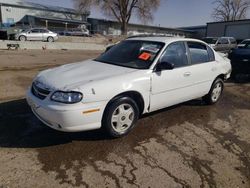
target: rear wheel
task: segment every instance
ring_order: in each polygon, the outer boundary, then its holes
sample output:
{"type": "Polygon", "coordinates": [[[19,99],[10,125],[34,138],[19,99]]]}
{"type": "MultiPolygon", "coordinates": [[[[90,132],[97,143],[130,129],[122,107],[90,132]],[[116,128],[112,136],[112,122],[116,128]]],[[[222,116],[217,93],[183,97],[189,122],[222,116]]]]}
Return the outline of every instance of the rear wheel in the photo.
{"type": "Polygon", "coordinates": [[[26,41],[28,39],[24,36],[20,36],[19,39],[19,41],[26,41]]]}
{"type": "Polygon", "coordinates": [[[139,116],[139,109],[135,101],[128,97],[120,97],[110,103],[104,113],[103,120],[103,127],[106,131],[111,137],[116,138],[121,137],[129,133],[133,128],[139,116]]]}
{"type": "Polygon", "coordinates": [[[217,78],[214,82],[209,92],[206,96],[203,97],[203,99],[206,103],[207,104],[211,105],[217,103],[221,97],[222,91],[223,93],[224,84],[223,80],[221,78],[217,78]]]}

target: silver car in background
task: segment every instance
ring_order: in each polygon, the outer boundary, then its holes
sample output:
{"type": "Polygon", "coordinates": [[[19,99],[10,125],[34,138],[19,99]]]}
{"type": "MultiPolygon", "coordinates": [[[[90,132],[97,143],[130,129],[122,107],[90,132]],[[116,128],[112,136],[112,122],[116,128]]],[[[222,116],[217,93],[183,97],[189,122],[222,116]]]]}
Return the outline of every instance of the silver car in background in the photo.
{"type": "Polygon", "coordinates": [[[16,35],[16,40],[23,41],[27,41],[25,40],[32,41],[42,41],[53,42],[57,40],[58,40],[58,34],[48,30],[49,29],[37,28],[33,28],[21,32],[17,34],[16,35]]]}
{"type": "Polygon", "coordinates": [[[235,38],[231,37],[218,37],[220,38],[212,37],[208,37],[201,39],[205,42],[216,51],[226,53],[230,52],[232,49],[237,48],[237,42],[235,38]]]}

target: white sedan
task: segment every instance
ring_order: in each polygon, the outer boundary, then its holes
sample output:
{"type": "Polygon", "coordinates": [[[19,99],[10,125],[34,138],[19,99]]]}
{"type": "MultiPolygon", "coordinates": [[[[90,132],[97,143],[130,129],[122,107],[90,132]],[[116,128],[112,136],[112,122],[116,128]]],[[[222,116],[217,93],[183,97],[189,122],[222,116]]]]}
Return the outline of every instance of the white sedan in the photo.
{"type": "Polygon", "coordinates": [[[205,43],[201,41],[193,39],[172,38],[164,37],[138,37],[125,40],[117,44],[95,59],[66,65],[43,71],[36,76],[31,87],[27,90],[27,101],[35,115],[45,124],[54,129],[67,132],[74,132],[92,130],[101,128],[105,129],[107,133],[113,137],[121,137],[131,131],[139,117],[143,114],[148,113],[190,100],[202,97],[207,104],[214,104],[220,99],[223,89],[223,82],[230,77],[231,71],[231,66],[230,61],[226,58],[221,56],[217,53],[205,43]]]}

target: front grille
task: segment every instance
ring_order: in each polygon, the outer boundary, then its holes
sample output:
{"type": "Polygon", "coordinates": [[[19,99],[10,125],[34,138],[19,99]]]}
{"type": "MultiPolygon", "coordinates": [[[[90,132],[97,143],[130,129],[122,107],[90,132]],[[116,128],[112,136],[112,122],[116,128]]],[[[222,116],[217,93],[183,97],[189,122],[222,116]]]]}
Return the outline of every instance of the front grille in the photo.
{"type": "Polygon", "coordinates": [[[33,94],[34,95],[40,99],[43,100],[50,94],[50,91],[39,87],[33,83],[31,89],[31,90],[33,94]]]}

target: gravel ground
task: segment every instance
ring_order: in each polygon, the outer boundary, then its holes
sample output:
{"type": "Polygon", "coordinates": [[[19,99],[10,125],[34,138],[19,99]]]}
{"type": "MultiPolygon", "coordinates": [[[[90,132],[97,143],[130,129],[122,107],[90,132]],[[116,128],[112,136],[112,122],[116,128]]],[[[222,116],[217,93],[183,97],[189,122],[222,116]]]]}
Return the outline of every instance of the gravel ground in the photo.
{"type": "Polygon", "coordinates": [[[136,127],[128,136],[120,139],[109,139],[100,131],[96,131],[80,133],[63,133],[52,130],[39,122],[29,109],[24,98],[25,91],[38,71],[61,64],[69,63],[97,56],[98,52],[66,51],[0,51],[0,176],[0,187],[106,187],[194,187],[217,187],[250,188],[250,84],[241,84],[227,83],[221,101],[213,106],[206,106],[198,99],[153,113],[141,118],[136,127]]]}

